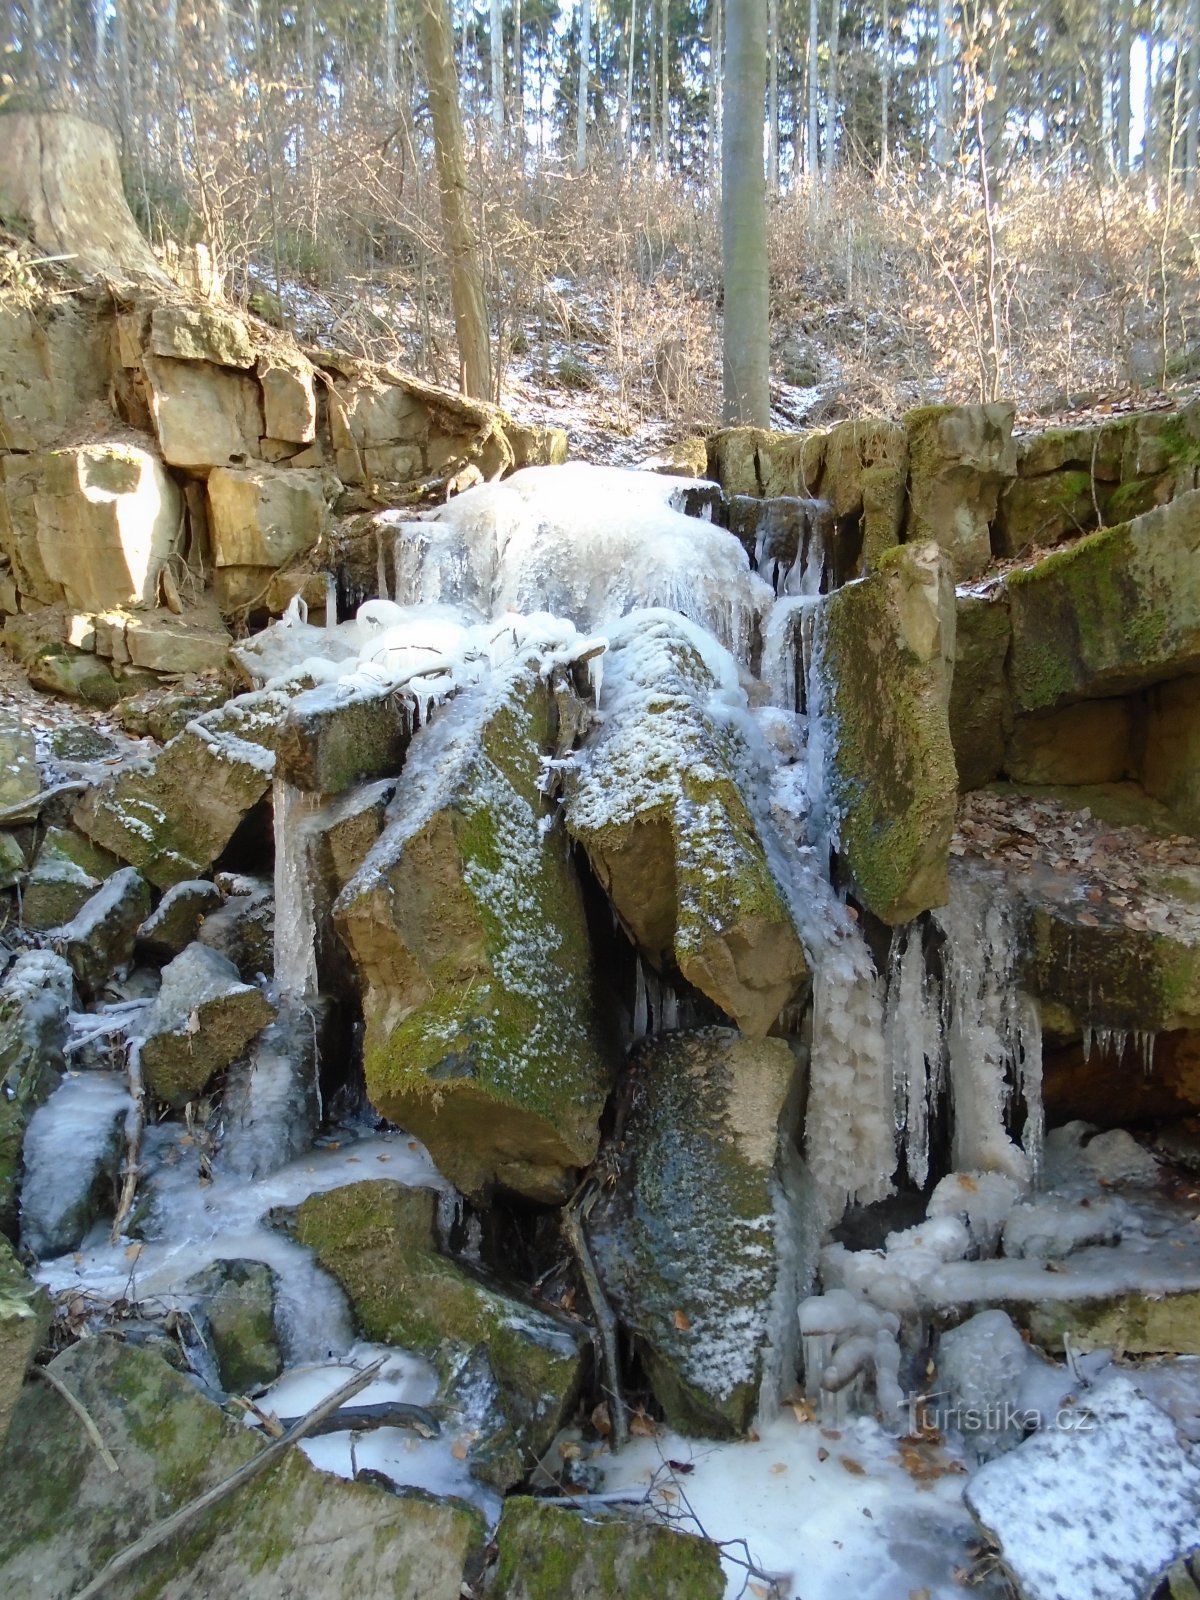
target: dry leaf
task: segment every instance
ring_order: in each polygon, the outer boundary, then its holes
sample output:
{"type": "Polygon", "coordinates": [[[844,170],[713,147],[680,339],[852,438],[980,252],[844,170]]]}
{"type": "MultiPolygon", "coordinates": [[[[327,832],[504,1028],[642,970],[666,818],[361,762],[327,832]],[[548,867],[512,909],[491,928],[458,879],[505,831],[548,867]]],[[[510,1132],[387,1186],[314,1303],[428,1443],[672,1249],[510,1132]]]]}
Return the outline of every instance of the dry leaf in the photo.
{"type": "Polygon", "coordinates": [[[630,1418],[629,1427],[632,1436],[652,1438],[656,1436],[657,1429],[655,1424],[640,1407],[630,1418]]]}
{"type": "Polygon", "coordinates": [[[677,1331],[688,1331],[691,1327],[691,1321],[683,1311],[676,1309],[673,1313],[673,1325],[677,1331]]]}
{"type": "Polygon", "coordinates": [[[792,1402],[791,1408],[797,1422],[803,1424],[812,1423],[815,1419],[815,1414],[812,1406],[806,1398],[792,1402]]]}
{"type": "Polygon", "coordinates": [[[462,1461],[466,1459],[468,1452],[468,1447],[466,1442],[461,1439],[457,1439],[451,1448],[451,1453],[455,1460],[462,1461]]]}
{"type": "Polygon", "coordinates": [[[819,1462],[823,1462],[829,1459],[830,1452],[823,1447],[818,1447],[817,1458],[819,1462]]]}
{"type": "Polygon", "coordinates": [[[787,1472],[788,1468],[787,1463],[781,1462],[775,1462],[769,1469],[772,1475],[779,1475],[787,1472]]]}
{"type": "Polygon", "coordinates": [[[839,1459],[841,1464],[846,1471],[856,1476],[861,1476],[865,1475],[866,1470],[861,1463],[851,1457],[843,1455],[839,1459]]]}
{"type": "Polygon", "coordinates": [[[590,1420],[593,1427],[602,1438],[608,1439],[613,1431],[607,1402],[602,1401],[593,1409],[590,1420]]]}
{"type": "Polygon", "coordinates": [[[127,1246],[124,1253],[126,1260],[133,1262],[137,1260],[144,1249],[144,1245],[140,1242],[135,1242],[127,1246]]]}

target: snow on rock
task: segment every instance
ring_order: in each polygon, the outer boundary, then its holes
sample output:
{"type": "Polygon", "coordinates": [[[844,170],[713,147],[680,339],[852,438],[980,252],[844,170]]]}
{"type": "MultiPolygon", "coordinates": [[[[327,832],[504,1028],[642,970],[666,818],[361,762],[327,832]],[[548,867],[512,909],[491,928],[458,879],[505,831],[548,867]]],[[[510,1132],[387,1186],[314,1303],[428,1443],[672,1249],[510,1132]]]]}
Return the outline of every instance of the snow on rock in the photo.
{"type": "Polygon", "coordinates": [[[1163,1566],[1194,1541],[1200,1518],[1200,1460],[1179,1438],[1170,1417],[1139,1392],[1131,1379],[1114,1374],[1061,1409],[1053,1425],[1042,1428],[1016,1450],[984,1466],[969,1482],[964,1495],[968,1506],[995,1543],[1024,1600],[1124,1600],[1141,1593],[1163,1566]]]}
{"type": "Polygon", "coordinates": [[[26,1130],[23,1151],[24,1170],[20,1201],[21,1245],[39,1257],[52,1257],[77,1246],[104,1202],[112,1200],[124,1116],[131,1102],[123,1074],[93,1072],[67,1076],[46,1102],[33,1115],[26,1130]]]}

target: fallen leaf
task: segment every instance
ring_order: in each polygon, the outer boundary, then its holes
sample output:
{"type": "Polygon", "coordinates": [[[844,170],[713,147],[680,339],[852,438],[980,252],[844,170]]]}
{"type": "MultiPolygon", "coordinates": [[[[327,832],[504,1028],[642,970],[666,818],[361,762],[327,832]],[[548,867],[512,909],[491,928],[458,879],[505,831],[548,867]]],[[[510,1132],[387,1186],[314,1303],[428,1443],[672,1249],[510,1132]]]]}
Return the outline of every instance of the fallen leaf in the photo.
{"type": "Polygon", "coordinates": [[[841,1464],[846,1471],[856,1476],[861,1476],[865,1475],[866,1470],[861,1463],[851,1457],[842,1455],[839,1459],[841,1464]]]}
{"type": "Polygon", "coordinates": [[[819,1462],[823,1462],[829,1459],[830,1452],[823,1447],[818,1447],[817,1458],[819,1462]]]}
{"type": "Polygon", "coordinates": [[[792,1402],[791,1408],[797,1422],[801,1424],[809,1424],[815,1420],[815,1413],[807,1398],[792,1402]]]}
{"type": "Polygon", "coordinates": [[[787,1464],[783,1462],[775,1462],[769,1469],[773,1475],[778,1475],[787,1472],[788,1468],[787,1464]]]}
{"type": "Polygon", "coordinates": [[[608,1439],[613,1431],[607,1402],[602,1401],[596,1405],[591,1414],[591,1421],[592,1425],[602,1438],[608,1439]]]}
{"type": "Polygon", "coordinates": [[[133,1262],[138,1259],[144,1248],[143,1242],[135,1242],[127,1246],[124,1253],[126,1260],[133,1262]]]}
{"type": "Polygon", "coordinates": [[[691,1327],[691,1321],[683,1311],[676,1309],[673,1314],[673,1325],[677,1331],[688,1331],[691,1327]]]}
{"type": "Polygon", "coordinates": [[[655,1437],[657,1430],[654,1422],[646,1414],[643,1410],[639,1409],[630,1417],[629,1428],[631,1435],[638,1437],[655,1437]]]}
{"type": "Polygon", "coordinates": [[[679,1461],[674,1459],[667,1459],[667,1466],[680,1475],[688,1475],[693,1473],[695,1469],[694,1462],[679,1461]]]}
{"type": "Polygon", "coordinates": [[[454,1459],[461,1461],[466,1459],[468,1452],[468,1447],[465,1441],[460,1439],[455,1441],[451,1448],[451,1453],[454,1459]]]}

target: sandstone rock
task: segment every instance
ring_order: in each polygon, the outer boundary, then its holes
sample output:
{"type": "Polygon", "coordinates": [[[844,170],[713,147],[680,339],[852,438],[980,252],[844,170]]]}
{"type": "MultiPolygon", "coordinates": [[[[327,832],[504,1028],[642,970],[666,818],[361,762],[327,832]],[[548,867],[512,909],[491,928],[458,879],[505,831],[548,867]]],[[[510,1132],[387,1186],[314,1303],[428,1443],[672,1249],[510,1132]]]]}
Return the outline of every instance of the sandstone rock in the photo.
{"type": "Polygon", "coordinates": [[[149,885],[133,867],[126,867],[112,873],[69,923],[54,931],[55,944],[70,965],[82,990],[90,996],[98,993],[107,978],[132,958],[135,935],[150,909],[149,885]]]}
{"type": "Polygon", "coordinates": [[[591,963],[581,894],[564,833],[545,827],[551,812],[538,784],[542,760],[556,750],[558,708],[534,656],[457,702],[454,718],[435,719],[414,738],[385,833],[336,903],[337,926],[365,982],[365,1065],[368,1093],[377,1109],[424,1139],[442,1170],[466,1193],[480,1194],[495,1184],[537,1200],[558,1201],[570,1191],[572,1170],[591,1161],[598,1143],[598,1120],[613,1072],[593,1005],[591,963]]]}
{"type": "Polygon", "coordinates": [[[708,452],[704,438],[696,436],[688,436],[674,441],[643,465],[669,475],[705,479],[707,472],[708,452]]]}
{"type": "Polygon", "coordinates": [[[117,703],[121,693],[109,666],[91,654],[74,651],[67,646],[47,647],[30,658],[26,665],[26,674],[33,687],[97,708],[109,709],[117,703]]]}
{"type": "Polygon", "coordinates": [[[611,629],[604,667],[608,709],[567,776],[566,821],[571,835],[582,844],[603,887],[642,951],[659,971],[677,971],[750,1034],[760,1038],[807,982],[807,966],[797,931],[768,863],[742,787],[753,780],[748,756],[729,722],[719,722],[708,710],[718,685],[692,643],[685,624],[660,613],[635,615],[611,629]]]}
{"type": "Polygon", "coordinates": [[[873,570],[883,552],[899,543],[906,505],[908,470],[908,440],[902,425],[876,418],[840,422],[827,436],[818,493],[831,504],[834,517],[841,523],[853,523],[862,547],[862,555],[866,570],[873,570]]]}
{"type": "Polygon", "coordinates": [[[464,1356],[482,1346],[487,1350],[486,1384],[496,1391],[497,1411],[488,1434],[477,1446],[471,1465],[477,1474],[506,1488],[525,1474],[529,1462],[541,1456],[573,1412],[584,1378],[587,1344],[583,1331],[493,1290],[438,1253],[433,1239],[437,1193],[386,1181],[369,1181],[311,1196],[296,1211],[295,1234],[342,1286],[366,1337],[416,1350],[438,1361],[451,1397],[464,1356]]]}
{"type": "Polygon", "coordinates": [[[235,886],[222,888],[227,897],[224,905],[205,919],[199,930],[199,942],[231,961],[245,982],[253,982],[272,973],[274,949],[274,904],[272,883],[262,879],[240,878],[235,886]]]}
{"type": "Polygon", "coordinates": [[[1003,768],[1006,735],[1012,724],[1012,713],[1004,666],[1012,633],[1006,604],[963,594],[956,602],[955,653],[949,707],[949,725],[961,790],[975,789],[995,779],[1003,768]]]}
{"type": "Polygon", "coordinates": [[[136,943],[139,952],[153,960],[165,962],[172,960],[195,938],[205,917],[222,906],[224,898],[215,884],[206,880],[185,880],[174,885],[165,892],[157,907],[137,930],[136,943]]]}
{"type": "Polygon", "coordinates": [[[28,863],[24,847],[19,837],[9,830],[0,830],[0,890],[13,888],[25,878],[28,863]]]}
{"type": "Polygon", "coordinates": [[[730,428],[711,435],[707,441],[708,472],[728,494],[744,494],[764,497],[812,495],[819,478],[823,465],[827,434],[792,434],[752,428],[730,428]]]}
{"type": "Polygon", "coordinates": [[[311,443],[315,439],[317,412],[313,368],[305,359],[281,347],[259,357],[256,369],[263,395],[265,432],[269,438],[292,445],[311,443]]]}
{"type": "Polygon", "coordinates": [[[221,708],[193,719],[146,767],[127,770],[88,792],[75,809],[75,825],[90,838],[135,866],[158,888],[203,875],[228,843],[241,821],[269,790],[274,766],[273,748],[288,699],[279,693],[263,691],[230,699],[221,708]]]}
{"type": "Polygon", "coordinates": [[[1139,777],[1147,792],[1167,805],[1184,830],[1200,836],[1200,677],[1189,676],[1154,686],[1149,692],[1140,730],[1139,777]]]}
{"type": "Polygon", "coordinates": [[[167,743],[184,729],[188,723],[210,711],[219,709],[231,696],[228,686],[218,683],[207,683],[163,693],[159,688],[146,695],[134,695],[122,700],[116,712],[116,719],[127,732],[139,736],[148,735],[161,743],[167,743]]]}
{"type": "Polygon", "coordinates": [[[1053,1127],[1077,1118],[1102,1127],[1142,1125],[1154,1120],[1200,1114],[1200,1034],[1183,1030],[1159,1034],[1153,1041],[1153,1071],[1145,1072],[1139,1042],[1133,1034],[1113,1048],[1098,1040],[1086,1055],[1079,1040],[1044,1052],[1043,1091],[1047,1120],[1053,1127]]]}
{"type": "Polygon", "coordinates": [[[952,558],[956,580],[962,581],[983,571],[991,562],[990,524],[995,519],[1000,489],[1016,474],[1016,453],[1011,436],[1015,410],[1008,404],[961,406],[928,406],[909,413],[903,418],[909,446],[909,514],[906,537],[911,543],[935,539],[952,558]]]}
{"type": "Polygon", "coordinates": [[[200,943],[193,943],[163,969],[162,988],[143,1024],[142,1069],[148,1091],[168,1105],[181,1106],[201,1092],[215,1072],[229,1066],[275,1015],[275,1008],[258,987],[243,982],[232,962],[200,943]]]}
{"type": "Polygon", "coordinates": [[[276,1274],[269,1266],[254,1260],[218,1260],[184,1284],[179,1294],[198,1302],[196,1315],[216,1362],[221,1385],[229,1394],[246,1394],[273,1381],[282,1369],[283,1361],[275,1323],[276,1274]]]}
{"type": "Polygon", "coordinates": [[[506,1499],[497,1536],[499,1553],[494,1592],[495,1600],[591,1600],[595,1597],[623,1596],[627,1600],[722,1600],[727,1587],[719,1548],[707,1539],[660,1524],[605,1513],[581,1515],[538,1499],[519,1496],[506,1499]]]}
{"type": "Polygon", "coordinates": [[[862,902],[883,921],[898,926],[948,898],[947,862],[957,803],[957,778],[948,720],[955,626],[955,601],[950,561],[934,544],[905,545],[883,555],[878,570],[860,583],[845,586],[823,600],[814,638],[817,671],[835,732],[824,749],[824,796],[840,858],[862,902]]]}
{"type": "MultiPolygon", "coordinates": [[[[39,547],[36,493],[41,481],[43,457],[39,454],[27,455],[0,455],[0,551],[5,555],[12,570],[18,593],[47,607],[63,601],[63,587],[49,576],[39,547]]],[[[6,625],[6,639],[10,633],[6,625]]]]}
{"type": "Polygon", "coordinates": [[[70,257],[76,270],[127,283],[132,278],[164,285],[168,283],[125,201],[116,139],[107,128],[61,112],[37,113],[8,111],[0,125],[0,217],[17,221],[45,254],[70,257]]]}
{"type": "Polygon", "coordinates": [[[188,610],[182,617],[164,609],[128,616],[123,634],[124,644],[131,665],[157,673],[174,675],[224,671],[229,665],[229,653],[233,640],[210,601],[208,606],[188,610]]]}
{"type": "Polygon", "coordinates": [[[1106,699],[1079,703],[1055,712],[1016,719],[1007,743],[1003,766],[1011,782],[1041,785],[1077,785],[1120,782],[1131,775],[1135,711],[1127,699],[1106,699]]]}
{"type": "Polygon", "coordinates": [[[317,545],[329,521],[321,473],[274,467],[263,464],[242,468],[216,468],[208,478],[209,519],[214,561],[218,567],[244,566],[277,567],[317,545]]]}
{"type": "Polygon", "coordinates": [[[144,364],[153,422],[164,460],[172,466],[207,472],[211,468],[242,463],[258,455],[263,429],[261,392],[253,377],[197,361],[180,361],[147,355],[144,364]]]}
{"type": "Polygon", "coordinates": [[[1022,556],[1033,550],[1054,545],[1096,528],[1100,521],[1110,493],[1086,469],[1059,470],[1037,478],[1019,477],[1005,487],[1000,497],[993,542],[997,554],[1006,557],[1022,556]]]}
{"type": "Polygon", "coordinates": [[[151,355],[179,360],[203,362],[234,368],[249,368],[255,364],[255,356],[248,328],[241,318],[216,306],[161,303],[153,307],[150,318],[148,348],[151,355]]]}
{"type": "Polygon", "coordinates": [[[0,1451],[4,1446],[13,1412],[19,1399],[28,1364],[36,1351],[48,1320],[44,1291],[34,1285],[20,1266],[7,1239],[0,1235],[0,1451]]]}
{"type": "Polygon", "coordinates": [[[25,926],[39,933],[69,923],[98,890],[101,884],[119,865],[115,858],[72,830],[50,826],[44,835],[22,897],[22,910],[25,926]]]}
{"type": "Polygon", "coordinates": [[[0,308],[0,449],[27,452],[50,447],[83,422],[89,412],[99,412],[105,405],[108,373],[107,334],[90,306],[77,300],[29,307],[12,304],[0,308]]]}
{"type": "Polygon", "coordinates": [[[1088,903],[1081,894],[1078,907],[1033,895],[1030,903],[1024,978],[1033,993],[1045,995],[1070,1009],[1076,1017],[1092,1018],[1099,1002],[1106,1027],[1155,1032],[1200,1028],[1200,944],[1193,932],[1181,931],[1178,936],[1158,929],[1133,926],[1113,917],[1101,921],[1088,914],[1080,921],[1080,910],[1088,903]]]}
{"type": "Polygon", "coordinates": [[[352,686],[341,684],[302,692],[293,700],[282,729],[277,756],[278,776],[308,793],[339,795],[363,783],[399,773],[414,732],[415,704],[404,692],[366,682],[352,686]]]}
{"type": "Polygon", "coordinates": [[[762,1403],[769,1410],[795,1372],[799,1333],[794,1307],[810,1287],[822,1226],[810,1181],[796,1153],[794,1140],[799,1109],[795,1058],[783,1040],[749,1041],[730,1029],[662,1034],[636,1047],[629,1076],[630,1098],[620,1150],[618,1183],[593,1208],[588,1229],[598,1270],[620,1320],[633,1331],[669,1424],[685,1433],[727,1437],[745,1432],[762,1403]]]}
{"type": "MultiPolygon", "coordinates": [[[[264,1437],[225,1415],[157,1355],[114,1339],[94,1339],[72,1346],[53,1363],[54,1374],[79,1398],[122,1466],[111,1475],[75,1416],[47,1385],[30,1385],[22,1396],[0,1468],[6,1515],[0,1538],[0,1590],[46,1600],[68,1600],[113,1556],[158,1521],[227,1477],[264,1448],[264,1437]]],[[[481,1561],[485,1530],[481,1514],[464,1504],[415,1493],[392,1495],[371,1485],[339,1480],[312,1467],[300,1450],[293,1452],[138,1563],[135,1586],[164,1600],[277,1600],[286,1595],[320,1595],[323,1600],[458,1600],[468,1571],[473,1578],[481,1561]]]]}
{"type": "Polygon", "coordinates": [[[0,986],[0,1231],[15,1235],[17,1198],[24,1132],[31,1115],[52,1093],[65,1066],[64,1048],[68,1033],[68,1016],[74,997],[74,978],[68,963],[49,951],[35,950],[19,954],[0,986]]]}
{"type": "Polygon", "coordinates": [[[1014,630],[1008,670],[1017,710],[1049,710],[1074,700],[1115,695],[1200,668],[1200,492],[1191,492],[1125,525],[1103,529],[1004,578],[1014,630]]]}
{"type": "Polygon", "coordinates": [[[20,721],[6,717],[0,721],[0,810],[11,810],[30,800],[40,792],[41,783],[34,733],[20,721]]]}

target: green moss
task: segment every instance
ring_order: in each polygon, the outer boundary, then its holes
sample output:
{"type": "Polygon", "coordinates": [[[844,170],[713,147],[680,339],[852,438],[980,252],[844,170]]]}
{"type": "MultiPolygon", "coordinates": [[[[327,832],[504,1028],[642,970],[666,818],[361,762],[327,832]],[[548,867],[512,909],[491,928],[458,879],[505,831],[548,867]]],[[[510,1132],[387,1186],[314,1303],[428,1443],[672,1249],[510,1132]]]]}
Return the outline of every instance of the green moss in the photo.
{"type": "Polygon", "coordinates": [[[1163,934],[1119,924],[1092,926],[1080,923],[1048,906],[1036,904],[1031,912],[1026,977],[1033,992],[1071,1009],[1084,1023],[1097,1019],[1112,1027],[1157,1032],[1200,1025],[1200,949],[1163,934]]]}

